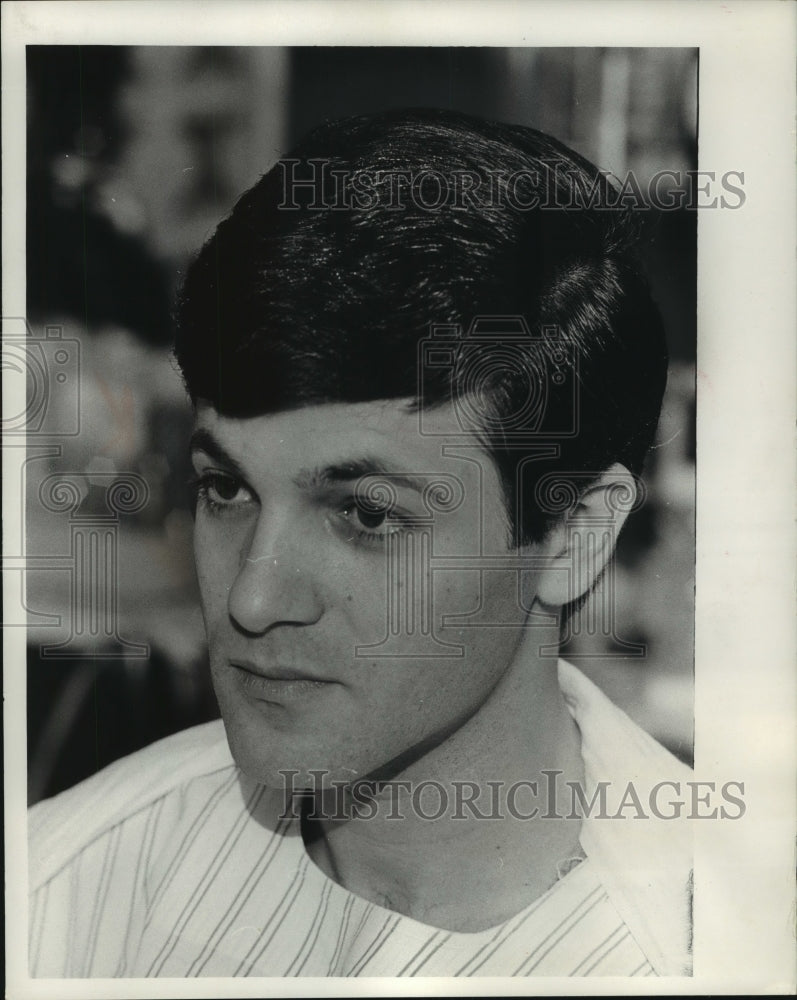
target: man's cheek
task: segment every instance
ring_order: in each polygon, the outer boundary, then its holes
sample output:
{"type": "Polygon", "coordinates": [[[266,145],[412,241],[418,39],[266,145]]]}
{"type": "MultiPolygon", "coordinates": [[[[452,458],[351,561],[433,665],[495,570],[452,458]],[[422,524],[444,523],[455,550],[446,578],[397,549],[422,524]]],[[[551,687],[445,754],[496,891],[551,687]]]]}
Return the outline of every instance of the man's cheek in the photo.
{"type": "Polygon", "coordinates": [[[228,620],[228,613],[229,595],[233,582],[220,572],[221,567],[217,565],[214,573],[207,567],[197,564],[197,575],[199,590],[200,604],[204,620],[207,638],[210,643],[221,631],[228,620]]]}
{"type": "Polygon", "coordinates": [[[474,569],[436,574],[441,578],[435,584],[434,624],[435,633],[447,642],[454,642],[471,649],[499,648],[507,642],[514,643],[527,623],[527,610],[523,607],[518,582],[518,572],[512,569],[474,569]]]}
{"type": "MultiPolygon", "coordinates": [[[[484,586],[483,573],[477,569],[440,570],[432,574],[433,595],[434,627],[440,629],[445,621],[453,615],[455,619],[477,613],[484,603],[484,586]]],[[[456,627],[457,622],[448,622],[447,627],[456,627]]]]}
{"type": "Polygon", "coordinates": [[[194,556],[198,586],[202,603],[208,610],[223,603],[226,607],[227,598],[239,571],[239,558],[233,545],[220,545],[197,526],[194,539],[194,556]]]}
{"type": "Polygon", "coordinates": [[[380,657],[383,645],[390,634],[390,613],[384,595],[367,594],[359,596],[353,595],[352,600],[347,606],[347,618],[338,627],[331,624],[325,634],[329,643],[343,660],[361,669],[367,668],[369,660],[374,654],[380,657]]]}

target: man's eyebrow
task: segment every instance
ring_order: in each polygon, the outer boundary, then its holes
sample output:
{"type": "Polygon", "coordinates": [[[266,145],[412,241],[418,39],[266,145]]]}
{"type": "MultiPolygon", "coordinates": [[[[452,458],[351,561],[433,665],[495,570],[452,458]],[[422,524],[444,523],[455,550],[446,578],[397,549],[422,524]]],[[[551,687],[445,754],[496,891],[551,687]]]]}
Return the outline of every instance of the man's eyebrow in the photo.
{"type": "Polygon", "coordinates": [[[294,484],[305,491],[323,490],[336,485],[355,482],[366,476],[385,477],[394,485],[404,487],[422,493],[428,484],[421,478],[405,472],[397,472],[377,458],[366,456],[302,471],[294,479],[294,484]]]}
{"type": "MultiPolygon", "coordinates": [[[[422,493],[428,484],[424,479],[405,472],[397,472],[381,460],[369,455],[300,471],[294,478],[294,483],[298,488],[308,492],[325,490],[337,485],[355,482],[366,476],[386,477],[394,484],[422,493]]],[[[226,450],[207,428],[197,428],[192,435],[189,444],[189,453],[200,450],[242,479],[247,478],[243,468],[226,450]]]]}
{"type": "Polygon", "coordinates": [[[225,466],[232,472],[242,479],[246,478],[243,468],[226,450],[207,428],[198,428],[192,434],[189,444],[189,455],[196,451],[201,450],[214,460],[225,466]]]}

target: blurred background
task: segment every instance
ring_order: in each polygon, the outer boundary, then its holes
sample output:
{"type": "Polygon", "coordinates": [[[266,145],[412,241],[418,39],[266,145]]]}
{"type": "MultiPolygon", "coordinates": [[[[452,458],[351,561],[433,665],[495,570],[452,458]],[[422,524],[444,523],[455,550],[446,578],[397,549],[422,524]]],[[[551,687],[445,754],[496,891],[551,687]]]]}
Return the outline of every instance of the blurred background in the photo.
{"type": "MultiPolygon", "coordinates": [[[[28,738],[30,803],[53,794],[152,740],[218,715],[208,675],[192,562],[186,445],[192,417],[169,354],[172,298],[189,259],[239,197],[307,130],[326,118],[403,106],[439,106],[541,128],[620,177],[632,170],[642,185],[658,171],[696,168],[697,51],[692,49],[270,48],[28,46],[27,318],[33,338],[43,338],[42,365],[54,364],[58,338],[69,347],[72,378],[52,378],[37,433],[29,434],[22,486],[27,495],[27,573],[20,574],[28,622],[28,738]],[[109,503],[107,485],[122,472],[145,484],[140,503],[109,503]],[[77,484],[69,503],[53,503],[55,475],[77,484]],[[97,627],[95,607],[112,627],[97,627]]],[[[595,614],[583,612],[564,651],[638,721],[684,760],[691,760],[694,602],[694,394],[696,255],[695,211],[647,212],[647,263],[667,330],[673,362],[658,441],[647,470],[648,500],[627,522],[614,571],[593,605],[603,606],[607,586],[616,604],[614,628],[594,626],[595,614]]]]}

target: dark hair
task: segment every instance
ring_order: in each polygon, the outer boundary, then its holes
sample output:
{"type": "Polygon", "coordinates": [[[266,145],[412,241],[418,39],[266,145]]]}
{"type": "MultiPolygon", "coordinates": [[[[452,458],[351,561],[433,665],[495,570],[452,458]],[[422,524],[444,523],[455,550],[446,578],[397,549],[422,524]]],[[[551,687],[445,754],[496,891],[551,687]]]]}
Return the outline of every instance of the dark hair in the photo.
{"type": "Polygon", "coordinates": [[[598,473],[617,460],[637,474],[656,430],[668,361],[659,316],[634,253],[636,227],[631,212],[616,206],[615,189],[597,168],[550,137],[530,128],[482,121],[462,114],[432,110],[410,110],[344,119],[318,127],[244,195],[192,262],[179,297],[175,353],[192,400],[207,399],[222,415],[243,417],[324,402],[350,402],[407,397],[426,408],[474,391],[485,406],[484,441],[501,475],[516,542],[541,539],[554,516],[534,499],[534,484],[556,470],[584,485],[584,473],[598,473]],[[504,342],[479,326],[455,342],[454,363],[425,371],[419,388],[419,348],[435,323],[470,329],[475,318],[484,316],[517,317],[508,360],[504,342]],[[557,445],[547,456],[535,447],[546,440],[557,445]],[[313,177],[315,188],[295,183],[313,177]],[[514,417],[526,413],[523,427],[514,417]]]}

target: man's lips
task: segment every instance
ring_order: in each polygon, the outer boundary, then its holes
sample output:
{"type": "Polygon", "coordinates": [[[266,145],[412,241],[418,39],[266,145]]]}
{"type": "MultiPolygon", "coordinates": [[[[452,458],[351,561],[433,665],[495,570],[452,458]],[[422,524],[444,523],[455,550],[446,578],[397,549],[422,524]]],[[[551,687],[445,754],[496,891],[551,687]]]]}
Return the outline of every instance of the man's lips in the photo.
{"type": "Polygon", "coordinates": [[[331,683],[333,682],[308,672],[273,664],[260,665],[252,661],[241,659],[232,659],[229,661],[232,666],[261,678],[269,680],[290,682],[297,681],[306,681],[316,683],[331,683]]]}
{"type": "Polygon", "coordinates": [[[230,664],[241,686],[248,695],[258,701],[280,704],[292,702],[307,698],[331,688],[336,682],[323,679],[302,671],[276,665],[262,665],[242,660],[229,660],[230,664]]]}

